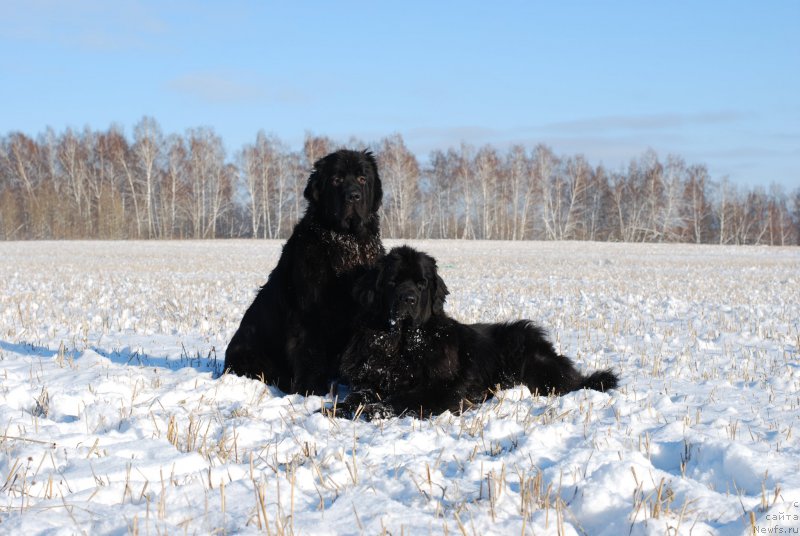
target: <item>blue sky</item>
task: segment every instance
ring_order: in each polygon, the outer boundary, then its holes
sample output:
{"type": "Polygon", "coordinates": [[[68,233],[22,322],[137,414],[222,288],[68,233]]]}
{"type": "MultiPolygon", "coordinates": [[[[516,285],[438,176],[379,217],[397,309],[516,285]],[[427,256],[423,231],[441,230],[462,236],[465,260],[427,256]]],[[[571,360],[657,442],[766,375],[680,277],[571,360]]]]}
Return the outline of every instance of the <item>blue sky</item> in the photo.
{"type": "Polygon", "coordinates": [[[661,157],[676,153],[691,163],[707,163],[713,176],[749,186],[779,183],[792,190],[800,184],[800,1],[474,2],[181,2],[0,0],[0,134],[16,130],[37,135],[49,125],[59,132],[68,127],[104,129],[116,122],[129,134],[142,115],[154,116],[167,134],[198,126],[213,126],[231,152],[254,139],[261,128],[299,149],[306,131],[344,141],[353,136],[369,142],[397,132],[423,161],[431,150],[467,143],[475,145],[548,144],[559,154],[583,154],[591,161],[615,169],[652,147],[661,157]]]}

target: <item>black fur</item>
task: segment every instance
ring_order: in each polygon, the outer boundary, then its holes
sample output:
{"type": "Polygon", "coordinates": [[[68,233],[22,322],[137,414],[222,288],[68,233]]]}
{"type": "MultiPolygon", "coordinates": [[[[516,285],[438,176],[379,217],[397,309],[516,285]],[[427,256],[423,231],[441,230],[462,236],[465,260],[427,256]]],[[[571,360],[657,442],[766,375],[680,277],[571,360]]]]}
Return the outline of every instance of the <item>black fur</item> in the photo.
{"type": "Polygon", "coordinates": [[[226,351],[225,367],[235,374],[264,379],[285,392],[322,393],[327,392],[328,382],[338,374],[339,356],[348,339],[354,307],[350,290],[357,270],[373,265],[384,253],[380,238],[378,210],[382,200],[382,189],[375,159],[370,152],[341,150],[316,161],[304,192],[309,205],[284,246],[278,263],[246,312],[226,351]]]}
{"type": "Polygon", "coordinates": [[[618,381],[615,374],[607,369],[584,377],[569,358],[558,354],[541,328],[526,320],[495,324],[462,324],[446,315],[443,308],[448,290],[438,273],[434,258],[406,246],[394,249],[355,283],[354,295],[362,308],[357,318],[355,331],[342,357],[341,373],[351,383],[352,392],[342,405],[343,413],[351,417],[359,405],[365,406],[364,415],[368,417],[400,414],[406,411],[423,416],[459,410],[462,406],[485,399],[495,387],[506,388],[516,384],[525,384],[532,392],[561,394],[583,388],[602,390],[616,388],[618,381]]]}

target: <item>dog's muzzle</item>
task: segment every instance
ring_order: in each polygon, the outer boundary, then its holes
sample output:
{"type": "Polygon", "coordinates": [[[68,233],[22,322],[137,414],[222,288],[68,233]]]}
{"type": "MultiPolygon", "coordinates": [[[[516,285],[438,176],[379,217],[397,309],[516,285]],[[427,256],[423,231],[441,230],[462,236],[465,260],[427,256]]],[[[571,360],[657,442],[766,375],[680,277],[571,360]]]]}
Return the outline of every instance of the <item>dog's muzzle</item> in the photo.
{"type": "Polygon", "coordinates": [[[358,202],[362,199],[362,194],[360,190],[354,189],[350,189],[345,194],[345,202],[349,204],[354,204],[358,202]]]}

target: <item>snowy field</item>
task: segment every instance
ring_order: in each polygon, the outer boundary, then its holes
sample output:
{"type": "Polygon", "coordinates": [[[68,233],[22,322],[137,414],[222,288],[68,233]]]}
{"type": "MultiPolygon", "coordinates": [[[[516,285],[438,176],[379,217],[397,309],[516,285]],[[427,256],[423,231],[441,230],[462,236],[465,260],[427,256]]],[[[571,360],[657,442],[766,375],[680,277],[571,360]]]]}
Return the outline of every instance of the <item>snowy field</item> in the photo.
{"type": "Polygon", "coordinates": [[[575,357],[583,370],[612,366],[621,374],[621,389],[605,394],[587,391],[556,398],[534,397],[524,388],[510,389],[463,415],[445,414],[428,422],[409,417],[366,423],[326,417],[318,412],[325,398],[283,395],[259,382],[220,374],[227,341],[280,253],[281,242],[218,241],[214,242],[90,242],[0,243],[0,534],[499,534],[629,535],[646,534],[798,534],[800,526],[800,248],[778,248],[576,243],[410,242],[436,256],[451,293],[445,310],[465,323],[530,317],[547,327],[561,352],[575,357]]]}

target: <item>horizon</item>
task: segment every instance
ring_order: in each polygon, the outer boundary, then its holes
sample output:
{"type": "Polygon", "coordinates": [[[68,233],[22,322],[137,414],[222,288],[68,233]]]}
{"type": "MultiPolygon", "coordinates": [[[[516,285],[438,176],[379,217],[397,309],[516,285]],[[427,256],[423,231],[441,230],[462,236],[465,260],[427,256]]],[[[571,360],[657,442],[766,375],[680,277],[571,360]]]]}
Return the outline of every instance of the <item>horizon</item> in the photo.
{"type": "Polygon", "coordinates": [[[800,37],[793,27],[800,18],[800,2],[780,2],[758,5],[741,2],[675,3],[651,6],[626,1],[607,6],[576,2],[554,6],[514,2],[490,9],[479,3],[412,3],[397,7],[364,3],[279,5],[242,2],[219,4],[124,2],[108,4],[85,1],[73,3],[8,1],[0,28],[0,44],[6,52],[0,61],[5,77],[0,96],[8,105],[0,119],[0,136],[17,130],[34,137],[47,129],[102,130],[118,124],[128,137],[142,116],[154,117],[165,133],[183,133],[189,128],[208,126],[223,139],[229,158],[262,130],[299,149],[306,132],[344,142],[353,136],[369,144],[399,133],[420,162],[426,162],[431,151],[468,144],[477,147],[489,144],[503,151],[512,145],[547,145],[560,155],[584,155],[592,165],[616,170],[651,149],[662,158],[674,153],[693,163],[706,165],[712,178],[750,187],[778,184],[791,191],[800,184],[800,37]]]}

